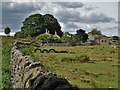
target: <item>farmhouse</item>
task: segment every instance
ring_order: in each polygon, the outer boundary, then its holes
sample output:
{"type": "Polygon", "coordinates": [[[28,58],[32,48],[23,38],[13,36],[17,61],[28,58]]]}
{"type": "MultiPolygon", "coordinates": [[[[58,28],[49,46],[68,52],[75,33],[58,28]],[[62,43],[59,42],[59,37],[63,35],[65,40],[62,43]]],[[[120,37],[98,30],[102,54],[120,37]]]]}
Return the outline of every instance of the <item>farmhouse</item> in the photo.
{"type": "Polygon", "coordinates": [[[88,33],[89,37],[88,37],[91,42],[94,42],[94,45],[118,45],[119,44],[119,40],[115,40],[111,38],[113,37],[108,37],[104,35],[93,35],[90,33],[88,33]]]}
{"type": "Polygon", "coordinates": [[[111,37],[109,37],[110,42],[108,43],[111,45],[116,45],[120,44],[120,40],[118,40],[120,39],[116,40],[111,37]]]}
{"type": "Polygon", "coordinates": [[[106,37],[108,36],[102,35],[97,35],[95,38],[96,41],[98,45],[109,45],[110,40],[106,37]]]}
{"type": "MultiPolygon", "coordinates": [[[[94,29],[94,33],[89,32],[91,33],[88,33],[88,38],[86,42],[81,42],[80,40],[75,42],[76,43],[70,43],[69,41],[63,42],[63,38],[62,40],[57,34],[57,33],[56,31],[54,35],[50,34],[49,33],[47,29],[46,28],[46,32],[36,37],[37,43],[41,46],[72,46],[73,45],[80,46],[84,45],[82,46],[98,45],[118,45],[119,43],[119,39],[114,38],[113,40],[113,37],[106,37],[108,36],[101,34],[103,33],[100,33],[97,31],[96,31],[94,29]],[[98,32],[98,33],[95,33],[96,32],[98,32]]],[[[65,36],[64,39],[66,38],[65,36]]]]}

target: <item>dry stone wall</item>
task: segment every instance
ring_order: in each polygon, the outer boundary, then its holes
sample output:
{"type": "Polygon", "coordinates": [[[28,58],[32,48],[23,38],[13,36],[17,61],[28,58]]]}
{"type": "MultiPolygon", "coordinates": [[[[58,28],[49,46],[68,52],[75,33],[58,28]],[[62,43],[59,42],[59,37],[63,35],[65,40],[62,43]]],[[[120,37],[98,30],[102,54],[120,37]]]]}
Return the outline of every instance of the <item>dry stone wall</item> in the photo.
{"type": "Polygon", "coordinates": [[[66,79],[59,77],[56,76],[56,75],[49,72],[48,72],[40,62],[36,62],[32,57],[23,55],[24,54],[20,51],[19,50],[17,46],[14,46],[11,51],[11,63],[10,61],[11,67],[11,74],[12,88],[16,90],[17,89],[27,90],[25,89],[34,90],[80,90],[76,87],[72,87],[66,79]]]}

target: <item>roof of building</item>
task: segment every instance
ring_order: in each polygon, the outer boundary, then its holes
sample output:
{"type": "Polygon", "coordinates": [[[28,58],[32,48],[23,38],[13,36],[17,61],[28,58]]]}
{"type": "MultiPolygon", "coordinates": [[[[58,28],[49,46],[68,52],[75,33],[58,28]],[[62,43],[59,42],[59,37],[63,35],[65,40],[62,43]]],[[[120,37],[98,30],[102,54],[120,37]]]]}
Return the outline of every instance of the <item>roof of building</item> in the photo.
{"type": "Polygon", "coordinates": [[[102,35],[94,35],[95,38],[98,39],[102,38],[106,38],[108,36],[102,35]]]}

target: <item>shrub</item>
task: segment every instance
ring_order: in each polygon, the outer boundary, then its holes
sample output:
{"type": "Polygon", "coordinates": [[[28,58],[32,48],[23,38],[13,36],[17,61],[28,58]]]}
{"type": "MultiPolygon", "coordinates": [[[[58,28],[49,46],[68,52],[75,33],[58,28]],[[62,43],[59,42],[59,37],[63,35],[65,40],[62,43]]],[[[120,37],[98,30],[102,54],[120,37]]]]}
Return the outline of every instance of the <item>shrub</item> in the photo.
{"type": "Polygon", "coordinates": [[[78,56],[70,56],[64,57],[60,60],[63,61],[78,61],[83,62],[87,62],[91,59],[86,55],[82,55],[78,56]]]}
{"type": "Polygon", "coordinates": [[[51,39],[52,35],[50,34],[44,33],[46,34],[42,34],[36,37],[36,40],[42,43],[48,43],[46,42],[50,43],[51,41],[51,39]]]}
{"type": "Polygon", "coordinates": [[[20,47],[19,45],[19,50],[25,55],[32,55],[32,52],[30,50],[30,46],[21,45],[20,47]]]}
{"type": "Polygon", "coordinates": [[[83,62],[87,62],[91,59],[86,55],[81,55],[80,58],[83,62]]]}
{"type": "Polygon", "coordinates": [[[115,53],[115,51],[113,50],[111,50],[110,53],[115,53]]]}

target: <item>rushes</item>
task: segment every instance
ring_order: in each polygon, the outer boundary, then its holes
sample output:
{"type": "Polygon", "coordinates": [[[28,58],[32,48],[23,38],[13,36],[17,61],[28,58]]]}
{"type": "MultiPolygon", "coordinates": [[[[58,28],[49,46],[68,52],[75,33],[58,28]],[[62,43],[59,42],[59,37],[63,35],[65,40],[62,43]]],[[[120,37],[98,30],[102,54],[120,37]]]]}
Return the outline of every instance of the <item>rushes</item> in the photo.
{"type": "Polygon", "coordinates": [[[61,59],[61,61],[75,61],[86,62],[90,61],[90,59],[87,55],[83,54],[84,55],[80,55],[70,56],[66,56],[61,59]]]}

